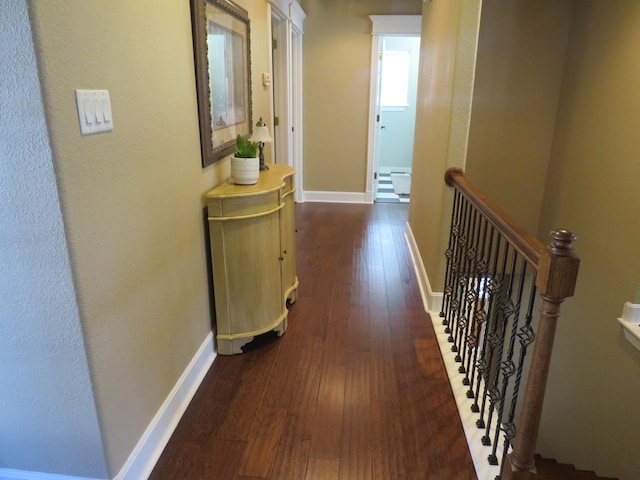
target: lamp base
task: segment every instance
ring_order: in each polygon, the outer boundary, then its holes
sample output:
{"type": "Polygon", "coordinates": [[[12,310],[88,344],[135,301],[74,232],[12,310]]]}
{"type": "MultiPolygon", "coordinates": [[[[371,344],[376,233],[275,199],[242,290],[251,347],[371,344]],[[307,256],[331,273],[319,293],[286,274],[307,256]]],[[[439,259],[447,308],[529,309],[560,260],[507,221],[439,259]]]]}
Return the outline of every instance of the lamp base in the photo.
{"type": "Polygon", "coordinates": [[[268,166],[266,166],[264,159],[264,155],[263,151],[264,143],[260,141],[259,148],[259,161],[260,167],[259,167],[261,171],[269,170],[268,166]]]}

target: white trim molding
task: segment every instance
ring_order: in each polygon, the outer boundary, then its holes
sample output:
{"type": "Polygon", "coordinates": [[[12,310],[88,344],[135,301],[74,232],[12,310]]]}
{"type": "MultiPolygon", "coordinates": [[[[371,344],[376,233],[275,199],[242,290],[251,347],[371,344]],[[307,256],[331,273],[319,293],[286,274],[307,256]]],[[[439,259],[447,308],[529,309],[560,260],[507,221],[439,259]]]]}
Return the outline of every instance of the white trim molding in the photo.
{"type": "Polygon", "coordinates": [[[0,480],[105,480],[103,479],[90,478],[44,473],[20,470],[4,469],[0,469],[0,480]]]}
{"type": "Polygon", "coordinates": [[[414,267],[416,273],[425,311],[430,312],[441,312],[443,297],[443,292],[434,292],[431,287],[426,271],[411,228],[407,221],[405,236],[408,246],[414,267]]]}
{"type": "Polygon", "coordinates": [[[350,192],[337,192],[315,191],[305,191],[303,197],[304,202],[338,203],[373,203],[371,196],[366,193],[350,192]]]}
{"type": "MultiPolygon", "coordinates": [[[[112,480],[138,480],[148,478],[186,409],[207,372],[213,363],[216,356],[213,343],[213,333],[210,332],[148,426],[122,468],[112,480]]],[[[0,469],[0,480],[106,480],[48,473],[6,469],[0,469]]]]}
{"type": "Polygon", "coordinates": [[[372,35],[421,35],[422,19],[421,15],[369,15],[372,23],[372,35]]]}
{"type": "MultiPolygon", "coordinates": [[[[476,416],[471,410],[473,400],[468,398],[466,394],[468,387],[464,386],[460,380],[459,365],[455,360],[455,353],[451,351],[450,344],[447,340],[449,336],[446,332],[440,316],[443,300],[443,293],[433,292],[428,278],[409,223],[407,221],[405,236],[413,262],[425,310],[429,314],[436,336],[442,357],[456,402],[476,473],[478,479],[491,479],[499,475],[500,467],[490,465],[486,460],[489,453],[488,448],[482,445],[481,438],[486,431],[477,428],[475,424],[476,416]]],[[[496,432],[492,429],[492,436],[496,432]]]]}
{"type": "Polygon", "coordinates": [[[156,463],[201,383],[216,357],[213,342],[213,333],[210,332],[150,423],[123,467],[113,480],[136,480],[148,478],[156,463]]]}

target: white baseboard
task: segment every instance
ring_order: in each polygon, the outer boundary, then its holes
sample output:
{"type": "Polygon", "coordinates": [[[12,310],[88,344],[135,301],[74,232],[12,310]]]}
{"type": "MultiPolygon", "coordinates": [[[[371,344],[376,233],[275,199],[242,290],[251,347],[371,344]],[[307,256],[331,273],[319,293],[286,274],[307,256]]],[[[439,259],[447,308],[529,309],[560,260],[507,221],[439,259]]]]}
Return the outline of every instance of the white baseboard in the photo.
{"type": "MultiPolygon", "coordinates": [[[[451,351],[451,345],[448,341],[449,335],[446,331],[438,312],[429,312],[431,318],[450,383],[457,406],[463,428],[478,480],[494,480],[500,473],[500,466],[493,466],[488,463],[487,458],[491,452],[491,446],[482,446],[482,437],[485,433],[485,429],[479,429],[475,424],[478,415],[470,410],[474,400],[468,398],[466,394],[469,387],[462,384],[463,375],[458,370],[460,364],[455,361],[456,354],[451,351]]],[[[496,430],[491,428],[490,435],[492,439],[496,430]]]]}
{"type": "MultiPolygon", "coordinates": [[[[148,478],[183,414],[208,370],[211,366],[216,356],[213,344],[213,333],[210,332],[150,423],[122,468],[113,480],[139,480],[148,478]]],[[[0,480],[106,480],[104,479],[90,478],[20,470],[0,469],[0,480]]]]}
{"type": "Polygon", "coordinates": [[[459,365],[455,360],[455,354],[451,350],[451,345],[448,341],[449,336],[446,332],[440,316],[443,299],[443,293],[436,293],[432,291],[427,275],[410,226],[407,222],[407,229],[405,234],[418,280],[424,307],[431,319],[436,335],[441,353],[447,372],[467,441],[478,479],[485,480],[494,479],[499,473],[500,467],[488,465],[487,458],[491,448],[482,445],[481,440],[484,430],[478,429],[474,422],[478,416],[470,411],[473,401],[466,396],[467,387],[462,384],[462,375],[458,372],[459,365]]]}
{"type": "Polygon", "coordinates": [[[303,194],[303,202],[310,202],[335,203],[363,203],[365,204],[373,202],[371,193],[357,192],[337,192],[315,191],[305,191],[303,194]]]}
{"type": "Polygon", "coordinates": [[[430,312],[440,312],[442,307],[443,293],[437,292],[433,292],[419,251],[409,223],[407,222],[407,227],[405,234],[405,238],[407,242],[418,281],[425,311],[430,312]]]}
{"type": "Polygon", "coordinates": [[[113,480],[138,480],[148,478],[177,425],[203,379],[216,357],[213,342],[213,333],[210,332],[145,431],[125,464],[113,480]]]}
{"type": "Polygon", "coordinates": [[[105,480],[103,479],[99,479],[83,477],[70,476],[45,473],[20,470],[0,469],[0,480],[105,480]]]}
{"type": "Polygon", "coordinates": [[[379,173],[400,173],[411,174],[412,172],[412,167],[410,166],[408,167],[379,167],[379,173]]]}

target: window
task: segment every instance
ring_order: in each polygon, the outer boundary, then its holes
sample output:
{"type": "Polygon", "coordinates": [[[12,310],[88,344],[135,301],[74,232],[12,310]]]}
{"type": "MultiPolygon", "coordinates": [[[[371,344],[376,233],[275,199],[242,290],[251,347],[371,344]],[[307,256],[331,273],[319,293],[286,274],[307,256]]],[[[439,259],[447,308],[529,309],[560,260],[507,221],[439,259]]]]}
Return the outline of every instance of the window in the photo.
{"type": "Polygon", "coordinates": [[[394,109],[403,109],[408,107],[409,75],[410,60],[409,51],[401,51],[385,50],[383,54],[381,78],[381,82],[380,103],[382,107],[394,109]]]}

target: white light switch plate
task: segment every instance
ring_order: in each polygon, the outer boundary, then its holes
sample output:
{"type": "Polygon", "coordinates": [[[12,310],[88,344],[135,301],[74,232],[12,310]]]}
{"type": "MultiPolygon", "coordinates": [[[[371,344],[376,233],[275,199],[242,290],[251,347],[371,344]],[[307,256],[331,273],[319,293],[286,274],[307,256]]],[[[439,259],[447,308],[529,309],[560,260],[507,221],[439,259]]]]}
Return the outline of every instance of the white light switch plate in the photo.
{"type": "Polygon", "coordinates": [[[80,125],[82,135],[86,135],[109,131],[113,131],[113,121],[109,94],[108,90],[82,90],[78,89],[76,92],[76,98],[80,125]]]}

